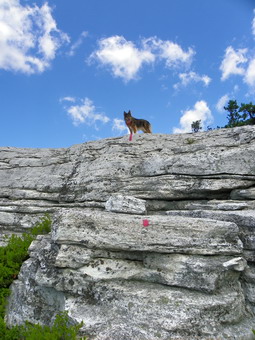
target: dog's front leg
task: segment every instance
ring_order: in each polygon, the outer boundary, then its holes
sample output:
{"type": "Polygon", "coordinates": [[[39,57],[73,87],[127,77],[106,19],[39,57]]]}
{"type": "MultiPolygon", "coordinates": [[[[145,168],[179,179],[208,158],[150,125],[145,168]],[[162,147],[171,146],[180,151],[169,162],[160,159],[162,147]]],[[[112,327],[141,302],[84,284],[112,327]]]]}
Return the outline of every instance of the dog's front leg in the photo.
{"type": "Polygon", "coordinates": [[[129,141],[132,141],[133,133],[132,129],[130,127],[129,129],[130,133],[129,137],[129,141]]]}

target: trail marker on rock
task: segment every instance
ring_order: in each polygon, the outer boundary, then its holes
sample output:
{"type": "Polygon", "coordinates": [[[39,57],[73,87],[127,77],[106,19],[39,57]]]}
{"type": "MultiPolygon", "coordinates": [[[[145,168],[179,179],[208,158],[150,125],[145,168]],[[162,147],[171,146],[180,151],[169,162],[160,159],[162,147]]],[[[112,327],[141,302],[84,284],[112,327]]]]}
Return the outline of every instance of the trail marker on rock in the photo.
{"type": "Polygon", "coordinates": [[[144,227],[148,227],[149,225],[149,220],[145,219],[144,221],[143,219],[143,225],[144,227]]]}

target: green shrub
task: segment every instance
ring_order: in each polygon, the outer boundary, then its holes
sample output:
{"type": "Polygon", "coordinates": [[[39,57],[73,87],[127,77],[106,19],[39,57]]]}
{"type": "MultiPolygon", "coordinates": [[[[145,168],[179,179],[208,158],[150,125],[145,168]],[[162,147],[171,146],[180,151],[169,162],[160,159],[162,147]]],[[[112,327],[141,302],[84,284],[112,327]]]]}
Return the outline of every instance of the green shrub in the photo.
{"type": "Polygon", "coordinates": [[[28,248],[37,235],[49,233],[51,229],[51,220],[49,216],[45,214],[36,225],[21,236],[13,235],[10,237],[6,238],[8,242],[5,247],[0,247],[0,339],[3,340],[73,340],[77,338],[78,331],[82,327],[82,323],[77,325],[69,325],[69,321],[67,312],[63,312],[57,315],[52,327],[36,324],[34,325],[27,322],[21,326],[15,326],[11,328],[7,327],[4,320],[6,299],[10,293],[9,288],[14,279],[16,279],[20,270],[21,265],[28,257],[28,248]]]}
{"type": "MultiPolygon", "coordinates": [[[[40,234],[45,234],[50,231],[51,221],[50,216],[46,215],[40,219],[40,220],[34,227],[25,233],[20,237],[16,235],[12,235],[11,237],[7,238],[8,242],[7,246],[3,247],[0,247],[0,290],[4,288],[8,288],[14,279],[17,278],[20,268],[22,264],[28,257],[28,249],[32,241],[40,234]]],[[[2,295],[0,291],[0,300],[2,295]]]]}
{"type": "MultiPolygon", "coordinates": [[[[52,327],[48,326],[43,326],[39,324],[31,324],[26,321],[25,325],[12,327],[11,329],[8,329],[3,321],[4,320],[0,320],[0,335],[2,340],[73,340],[77,339],[77,337],[79,330],[82,326],[82,323],[75,325],[69,325],[69,321],[67,312],[60,312],[56,317],[54,323],[52,327]]],[[[87,338],[83,337],[82,339],[84,340],[87,338]]]]}

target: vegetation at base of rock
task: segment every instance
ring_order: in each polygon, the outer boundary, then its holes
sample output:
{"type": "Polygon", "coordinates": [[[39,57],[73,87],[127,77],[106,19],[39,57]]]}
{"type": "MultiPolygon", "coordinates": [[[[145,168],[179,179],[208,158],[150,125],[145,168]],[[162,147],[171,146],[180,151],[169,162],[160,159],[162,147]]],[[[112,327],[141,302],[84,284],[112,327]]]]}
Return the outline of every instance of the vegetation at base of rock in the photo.
{"type": "Polygon", "coordinates": [[[0,247],[0,339],[5,340],[69,340],[76,339],[79,330],[82,326],[82,324],[74,325],[69,326],[69,319],[66,311],[57,315],[52,327],[36,324],[34,325],[26,322],[25,325],[8,328],[4,321],[6,302],[6,300],[10,292],[9,288],[12,282],[17,278],[21,265],[28,257],[28,249],[31,243],[36,237],[38,235],[49,233],[51,229],[51,220],[49,216],[45,214],[36,225],[21,236],[14,235],[5,238],[9,241],[5,247],[0,247]]]}
{"type": "Polygon", "coordinates": [[[22,264],[28,257],[28,249],[32,241],[40,234],[45,234],[49,232],[51,227],[51,221],[49,216],[46,215],[40,219],[40,220],[33,228],[29,230],[20,237],[16,235],[12,235],[10,238],[6,237],[8,244],[4,247],[0,247],[0,297],[4,296],[2,290],[8,289],[13,280],[16,279],[22,264]]]}
{"type": "MultiPolygon", "coordinates": [[[[27,322],[21,326],[15,326],[10,329],[7,328],[2,318],[0,321],[0,335],[2,340],[73,340],[77,339],[78,330],[82,327],[82,323],[75,325],[69,325],[69,320],[67,312],[60,312],[56,317],[52,327],[38,324],[31,324],[27,322]]],[[[87,340],[84,337],[79,339],[87,340]]]]}

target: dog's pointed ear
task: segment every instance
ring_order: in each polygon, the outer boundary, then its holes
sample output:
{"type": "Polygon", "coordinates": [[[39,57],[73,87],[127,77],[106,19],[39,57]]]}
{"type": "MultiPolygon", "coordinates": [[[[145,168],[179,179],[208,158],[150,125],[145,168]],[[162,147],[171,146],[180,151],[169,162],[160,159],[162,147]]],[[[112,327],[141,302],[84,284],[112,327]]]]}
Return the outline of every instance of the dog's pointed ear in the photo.
{"type": "Polygon", "coordinates": [[[124,113],[125,114],[126,114],[125,110],[124,113]]]}
{"type": "Polygon", "coordinates": [[[131,113],[130,109],[128,113],[131,114],[131,113]]]}

